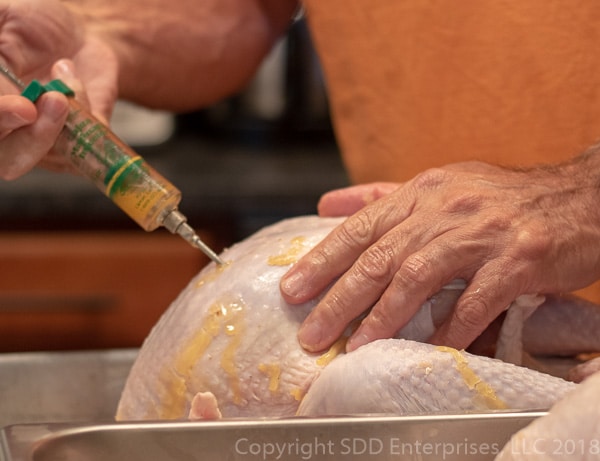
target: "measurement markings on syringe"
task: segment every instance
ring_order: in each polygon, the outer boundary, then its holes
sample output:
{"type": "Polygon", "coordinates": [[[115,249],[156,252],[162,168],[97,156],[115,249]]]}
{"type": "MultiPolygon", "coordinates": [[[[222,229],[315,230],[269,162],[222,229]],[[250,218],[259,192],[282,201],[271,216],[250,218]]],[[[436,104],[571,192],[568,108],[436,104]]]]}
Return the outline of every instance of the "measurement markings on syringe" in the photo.
{"type": "Polygon", "coordinates": [[[71,157],[84,159],[89,153],[94,153],[93,145],[106,135],[106,128],[99,124],[95,124],[90,120],[84,120],[74,126],[70,138],[75,141],[71,151],[71,157]],[[90,129],[86,129],[91,125],[90,129]]]}

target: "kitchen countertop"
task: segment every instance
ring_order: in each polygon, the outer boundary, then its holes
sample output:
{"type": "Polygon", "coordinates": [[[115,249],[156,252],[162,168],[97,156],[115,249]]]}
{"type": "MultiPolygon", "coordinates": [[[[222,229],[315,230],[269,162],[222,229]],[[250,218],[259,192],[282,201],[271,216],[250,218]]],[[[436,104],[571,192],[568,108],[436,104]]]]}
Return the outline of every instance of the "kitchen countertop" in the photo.
{"type": "MultiPolygon", "coordinates": [[[[218,222],[233,227],[231,238],[239,239],[270,223],[289,216],[315,213],[318,199],[325,191],[349,185],[337,147],[333,142],[259,143],[226,142],[220,139],[192,136],[177,136],[161,145],[140,147],[136,149],[152,166],[182,190],[183,198],[180,208],[193,226],[207,228],[218,222]]],[[[38,169],[14,181],[0,183],[0,230],[17,230],[81,228],[137,228],[132,222],[92,185],[82,178],[38,169]]]]}

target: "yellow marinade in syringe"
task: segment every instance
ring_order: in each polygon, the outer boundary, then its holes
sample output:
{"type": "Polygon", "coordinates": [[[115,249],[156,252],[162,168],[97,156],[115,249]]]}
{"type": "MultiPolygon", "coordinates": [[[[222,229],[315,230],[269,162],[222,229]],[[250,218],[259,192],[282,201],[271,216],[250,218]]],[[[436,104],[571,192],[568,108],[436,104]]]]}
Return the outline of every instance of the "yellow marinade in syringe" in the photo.
{"type": "Polygon", "coordinates": [[[176,208],[181,200],[181,193],[177,188],[151,167],[138,155],[101,122],[92,116],[74,99],[70,99],[71,109],[64,128],[57,141],[55,149],[67,156],[70,162],[84,175],[89,179],[108,197],[145,230],[151,231],[162,225],[166,212],[176,208]]]}
{"type": "Polygon", "coordinates": [[[68,118],[55,144],[55,149],[65,155],[74,166],[118,206],[144,229],[149,232],[161,226],[179,235],[219,264],[224,262],[203,242],[186,222],[185,216],[180,213],[177,208],[181,198],[181,192],[147,163],[105,125],[89,113],[74,98],[69,98],[70,110],[68,118]]]}

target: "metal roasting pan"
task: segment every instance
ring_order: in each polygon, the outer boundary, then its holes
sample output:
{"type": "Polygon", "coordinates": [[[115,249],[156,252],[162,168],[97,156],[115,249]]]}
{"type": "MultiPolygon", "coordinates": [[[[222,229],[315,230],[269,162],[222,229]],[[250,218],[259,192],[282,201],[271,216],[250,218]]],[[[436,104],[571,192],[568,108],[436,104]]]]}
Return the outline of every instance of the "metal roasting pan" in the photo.
{"type": "Polygon", "coordinates": [[[123,384],[137,353],[134,349],[121,350],[0,354],[0,461],[77,461],[234,460],[256,461],[261,460],[491,460],[512,435],[545,412],[493,412],[482,414],[407,416],[373,415],[314,418],[258,419],[229,419],[224,421],[115,423],[113,417],[123,384]]]}
{"type": "Polygon", "coordinates": [[[121,461],[264,460],[367,460],[372,461],[395,460],[492,460],[515,432],[543,414],[542,412],[496,413],[485,414],[406,416],[355,416],[343,417],[205,421],[197,422],[163,422],[92,424],[36,424],[9,426],[2,429],[0,460],[5,461],[121,461]]]}

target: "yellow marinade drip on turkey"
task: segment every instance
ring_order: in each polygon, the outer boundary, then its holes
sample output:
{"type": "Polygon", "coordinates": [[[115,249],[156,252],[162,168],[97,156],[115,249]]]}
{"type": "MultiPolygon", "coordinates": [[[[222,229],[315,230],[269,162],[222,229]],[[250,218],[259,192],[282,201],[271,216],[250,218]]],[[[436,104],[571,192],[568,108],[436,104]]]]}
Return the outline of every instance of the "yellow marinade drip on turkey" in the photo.
{"type": "Polygon", "coordinates": [[[316,363],[318,365],[324,367],[330,363],[334,359],[339,355],[345,353],[346,344],[350,336],[356,331],[360,324],[361,319],[359,318],[352,321],[342,335],[327,351],[317,358],[316,363]]]}
{"type": "MultiPolygon", "coordinates": [[[[345,351],[345,346],[349,337],[344,337],[340,338],[324,353],[316,359],[316,364],[319,366],[324,367],[329,364],[332,360],[345,351]]],[[[268,364],[260,363],[258,369],[269,377],[269,390],[272,392],[276,392],[279,386],[280,366],[277,364],[268,364]]],[[[298,388],[291,391],[290,393],[294,398],[295,400],[300,401],[305,393],[300,389],[298,388]]]]}
{"type": "MultiPolygon", "coordinates": [[[[324,353],[316,359],[316,363],[318,366],[325,367],[334,359],[339,355],[344,353],[346,344],[349,336],[342,336],[324,353]]],[[[294,388],[288,393],[297,401],[301,401],[306,393],[306,389],[294,388]]]]}
{"type": "Polygon", "coordinates": [[[295,400],[299,402],[302,401],[303,398],[306,392],[306,391],[300,388],[293,388],[289,393],[295,400]]]}
{"type": "Polygon", "coordinates": [[[268,388],[271,393],[275,393],[279,391],[279,386],[281,370],[280,365],[276,363],[264,364],[266,363],[260,363],[258,366],[259,371],[265,374],[269,379],[269,383],[268,388]]]}
{"type": "Polygon", "coordinates": [[[494,390],[489,384],[484,381],[468,366],[468,362],[464,356],[456,349],[444,346],[439,346],[435,349],[442,352],[446,352],[451,354],[456,362],[457,368],[468,388],[475,391],[482,402],[488,409],[507,409],[507,404],[498,398],[494,390]]]}
{"type": "Polygon", "coordinates": [[[184,418],[187,401],[187,384],[190,379],[194,366],[211,344],[214,338],[223,332],[231,338],[221,357],[221,366],[228,375],[235,402],[241,401],[239,382],[235,365],[235,353],[238,349],[244,327],[243,311],[245,306],[240,302],[225,303],[217,302],[210,307],[198,333],[194,336],[178,355],[173,367],[166,367],[161,371],[160,381],[165,383],[165,390],[160,400],[161,405],[157,412],[160,419],[173,419],[184,418]]]}
{"type": "MultiPolygon", "coordinates": [[[[315,363],[319,366],[324,367],[328,365],[332,361],[339,355],[345,353],[345,347],[349,337],[348,335],[344,335],[337,340],[328,350],[317,358],[315,363]]],[[[297,401],[301,401],[305,394],[306,390],[299,388],[295,388],[290,391],[290,395],[297,401]]],[[[351,332],[357,327],[353,324],[355,326],[351,326],[351,332]]]]}
{"type": "Polygon", "coordinates": [[[230,317],[224,327],[225,334],[230,337],[229,343],[225,349],[221,358],[221,366],[228,376],[230,387],[233,394],[233,400],[236,405],[240,404],[242,401],[240,387],[240,381],[237,370],[235,355],[239,348],[245,328],[245,323],[242,314],[244,310],[244,306],[240,303],[238,304],[229,304],[230,317]]]}
{"type": "Polygon", "coordinates": [[[332,360],[345,351],[345,347],[348,339],[346,336],[342,336],[324,353],[316,359],[316,364],[322,367],[324,367],[329,364],[332,360]]]}
{"type": "Polygon", "coordinates": [[[269,265],[274,266],[285,266],[294,263],[298,260],[300,255],[304,249],[304,244],[307,238],[299,236],[291,239],[289,248],[283,252],[277,255],[270,256],[267,261],[269,265]]]}
{"type": "Polygon", "coordinates": [[[231,265],[231,261],[228,261],[223,264],[216,265],[213,269],[198,279],[195,285],[197,289],[207,283],[212,282],[220,276],[222,272],[231,265]]]}

